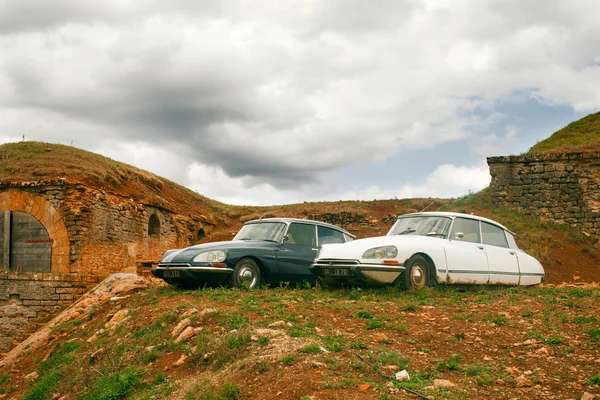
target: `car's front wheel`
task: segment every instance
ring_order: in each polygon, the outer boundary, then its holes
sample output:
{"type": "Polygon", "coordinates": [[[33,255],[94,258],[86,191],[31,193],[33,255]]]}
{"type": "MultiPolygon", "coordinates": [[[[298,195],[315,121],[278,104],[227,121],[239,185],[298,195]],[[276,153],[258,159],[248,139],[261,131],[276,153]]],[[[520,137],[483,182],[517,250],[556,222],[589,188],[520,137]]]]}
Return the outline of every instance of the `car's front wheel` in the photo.
{"type": "Polygon", "coordinates": [[[259,287],[261,283],[261,272],[256,262],[250,258],[243,258],[238,261],[231,276],[230,281],[232,286],[240,288],[255,289],[259,287]]]}
{"type": "Polygon", "coordinates": [[[400,286],[404,289],[413,289],[418,290],[423,288],[427,285],[429,278],[429,265],[426,259],[420,255],[415,255],[409,259],[405,265],[406,269],[400,277],[400,286]]]}

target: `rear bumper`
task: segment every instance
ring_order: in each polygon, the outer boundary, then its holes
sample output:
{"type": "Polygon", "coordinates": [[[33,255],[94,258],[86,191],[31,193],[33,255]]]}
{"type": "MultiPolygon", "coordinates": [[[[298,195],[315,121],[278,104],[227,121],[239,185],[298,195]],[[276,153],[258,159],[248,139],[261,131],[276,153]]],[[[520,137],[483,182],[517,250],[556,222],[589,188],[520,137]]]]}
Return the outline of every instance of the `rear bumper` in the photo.
{"type": "Polygon", "coordinates": [[[216,284],[222,283],[233,271],[233,269],[226,267],[220,268],[209,266],[192,266],[188,264],[179,264],[175,265],[163,264],[159,264],[157,268],[151,270],[152,275],[156,277],[170,282],[175,281],[193,281],[216,284]]]}
{"type": "Polygon", "coordinates": [[[379,285],[392,284],[406,268],[401,265],[390,265],[362,263],[356,260],[330,260],[325,259],[316,261],[308,268],[312,273],[318,276],[321,281],[328,283],[347,283],[354,284],[365,283],[371,285],[379,285]]]}

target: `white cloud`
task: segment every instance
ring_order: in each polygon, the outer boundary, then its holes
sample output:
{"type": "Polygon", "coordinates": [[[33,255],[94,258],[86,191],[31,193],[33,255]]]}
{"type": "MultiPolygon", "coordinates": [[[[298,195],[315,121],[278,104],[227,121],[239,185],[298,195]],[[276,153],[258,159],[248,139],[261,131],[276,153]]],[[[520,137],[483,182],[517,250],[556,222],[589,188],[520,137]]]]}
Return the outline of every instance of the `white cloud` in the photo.
{"type": "MultiPolygon", "coordinates": [[[[215,191],[241,201],[267,192],[272,199],[304,199],[323,190],[322,174],[358,163],[383,163],[408,150],[425,149],[438,153],[445,144],[459,142],[483,155],[513,146],[520,134],[488,130],[497,104],[524,96],[548,105],[565,105],[579,111],[600,109],[599,23],[600,2],[583,0],[575,8],[570,1],[467,0],[363,1],[268,0],[250,5],[243,1],[158,0],[145,3],[130,1],[0,0],[0,128],[3,135],[74,144],[142,166],[187,184],[187,166],[196,165],[216,183],[224,180],[240,190],[235,194],[225,193],[225,186],[215,191]]],[[[422,193],[423,185],[405,184],[404,193],[422,193]]]]}
{"type": "Polygon", "coordinates": [[[469,193],[478,191],[488,186],[491,179],[487,165],[469,167],[457,166],[450,164],[443,164],[438,167],[430,174],[426,178],[423,183],[408,183],[392,189],[383,189],[376,185],[371,186],[364,188],[358,188],[345,192],[341,197],[342,200],[349,200],[354,199],[365,200],[399,198],[430,197],[441,198],[458,197],[469,193]]]}

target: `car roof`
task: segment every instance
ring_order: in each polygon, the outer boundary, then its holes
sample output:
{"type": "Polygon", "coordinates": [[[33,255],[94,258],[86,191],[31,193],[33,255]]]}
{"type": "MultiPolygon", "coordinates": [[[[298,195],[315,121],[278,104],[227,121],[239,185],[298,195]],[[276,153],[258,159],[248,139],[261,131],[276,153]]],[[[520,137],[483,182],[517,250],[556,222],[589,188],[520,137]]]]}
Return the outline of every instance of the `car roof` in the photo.
{"type": "Polygon", "coordinates": [[[325,227],[331,228],[342,232],[354,238],[357,237],[346,230],[338,226],[324,222],[306,219],[294,218],[262,218],[255,220],[247,221],[244,225],[248,224],[264,222],[278,222],[289,223],[293,222],[302,223],[308,223],[325,227]]]}
{"type": "Polygon", "coordinates": [[[448,212],[435,211],[431,212],[420,212],[400,215],[398,218],[409,216],[417,216],[421,215],[434,216],[457,217],[473,219],[489,223],[497,226],[513,234],[514,236],[514,232],[513,232],[501,224],[497,222],[484,217],[479,216],[471,214],[460,213],[456,212],[448,212]]]}

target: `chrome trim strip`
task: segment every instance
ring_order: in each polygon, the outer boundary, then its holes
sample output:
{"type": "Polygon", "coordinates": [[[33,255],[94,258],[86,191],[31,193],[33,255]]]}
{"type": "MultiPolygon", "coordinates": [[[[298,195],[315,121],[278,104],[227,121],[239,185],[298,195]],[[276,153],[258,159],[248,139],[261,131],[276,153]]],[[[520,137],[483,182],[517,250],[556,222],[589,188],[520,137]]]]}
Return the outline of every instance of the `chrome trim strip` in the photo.
{"type": "Polygon", "coordinates": [[[233,269],[228,268],[206,267],[179,266],[169,267],[159,266],[156,269],[167,271],[176,271],[174,270],[181,271],[185,270],[200,271],[220,273],[232,273],[233,269]]]}

